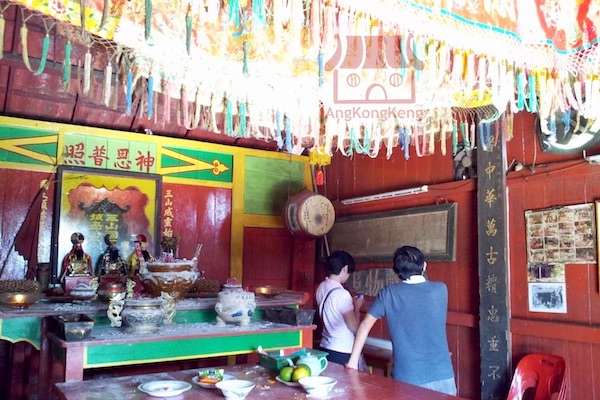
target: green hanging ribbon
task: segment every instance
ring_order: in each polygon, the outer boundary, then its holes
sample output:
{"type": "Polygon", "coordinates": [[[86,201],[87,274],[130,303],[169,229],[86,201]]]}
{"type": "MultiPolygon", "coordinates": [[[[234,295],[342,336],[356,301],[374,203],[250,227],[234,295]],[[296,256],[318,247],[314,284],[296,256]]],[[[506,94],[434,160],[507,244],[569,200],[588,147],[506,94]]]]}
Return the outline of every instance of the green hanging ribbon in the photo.
{"type": "Polygon", "coordinates": [[[145,38],[147,41],[150,37],[152,21],[152,0],[145,0],[145,28],[144,32],[145,34],[145,38]]]}
{"type": "Polygon", "coordinates": [[[233,123],[232,106],[232,102],[231,100],[227,100],[226,111],[225,126],[226,134],[229,136],[233,136],[233,123]]]}
{"type": "Polygon", "coordinates": [[[72,46],[70,41],[67,41],[65,48],[65,54],[63,63],[62,74],[62,83],[65,90],[68,90],[70,82],[71,74],[71,60],[72,46]]]}
{"type": "Polygon", "coordinates": [[[239,109],[240,115],[240,122],[239,131],[237,137],[247,137],[247,124],[246,120],[247,116],[246,108],[246,104],[245,102],[241,102],[239,107],[241,108],[239,109]]]}
{"type": "Polygon", "coordinates": [[[185,19],[186,27],[186,49],[189,56],[191,52],[192,27],[192,26],[191,6],[189,5],[188,4],[188,8],[185,19]]]}
{"type": "Polygon", "coordinates": [[[28,31],[26,26],[25,20],[20,30],[21,35],[22,49],[22,56],[24,63],[29,71],[33,72],[36,76],[41,74],[45,68],[48,53],[51,40],[49,34],[47,33],[43,41],[42,55],[41,56],[40,62],[36,71],[32,70],[29,60],[27,39],[28,37],[28,31]]]}

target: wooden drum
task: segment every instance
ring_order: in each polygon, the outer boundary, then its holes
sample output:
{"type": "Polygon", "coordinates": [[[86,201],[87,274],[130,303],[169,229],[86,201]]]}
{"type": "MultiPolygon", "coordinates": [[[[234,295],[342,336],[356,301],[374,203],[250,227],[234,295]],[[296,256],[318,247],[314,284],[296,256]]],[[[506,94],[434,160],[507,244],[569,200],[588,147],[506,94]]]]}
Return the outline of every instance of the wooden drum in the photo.
{"type": "Polygon", "coordinates": [[[335,210],[333,205],[329,199],[317,193],[308,191],[304,191],[295,195],[289,199],[284,208],[284,219],[287,227],[295,236],[305,239],[315,239],[321,237],[330,231],[335,221],[335,210]]]}

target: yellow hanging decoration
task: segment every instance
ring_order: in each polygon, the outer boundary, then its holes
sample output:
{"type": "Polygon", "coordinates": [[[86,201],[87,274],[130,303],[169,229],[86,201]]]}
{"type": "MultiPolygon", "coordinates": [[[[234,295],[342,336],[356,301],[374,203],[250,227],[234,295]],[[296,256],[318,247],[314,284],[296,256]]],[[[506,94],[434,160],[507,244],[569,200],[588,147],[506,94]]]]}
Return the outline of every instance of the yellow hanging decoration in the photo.
{"type": "Polygon", "coordinates": [[[320,147],[314,149],[310,151],[309,156],[309,163],[316,166],[315,179],[315,183],[317,186],[321,186],[324,184],[324,180],[323,167],[331,163],[331,156],[327,152],[327,151],[324,147],[320,147]]]}

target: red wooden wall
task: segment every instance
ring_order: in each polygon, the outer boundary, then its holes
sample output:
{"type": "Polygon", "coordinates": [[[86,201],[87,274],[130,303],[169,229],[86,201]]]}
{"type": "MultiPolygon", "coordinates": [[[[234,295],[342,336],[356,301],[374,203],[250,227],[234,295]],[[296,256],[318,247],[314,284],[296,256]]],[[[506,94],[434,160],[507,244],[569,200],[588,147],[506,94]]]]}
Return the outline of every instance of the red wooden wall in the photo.
{"type": "MultiPolygon", "coordinates": [[[[561,355],[567,359],[570,380],[569,399],[600,400],[600,380],[595,373],[600,353],[600,296],[597,264],[567,265],[566,272],[568,314],[532,313],[528,311],[528,292],[526,272],[525,211],[563,205],[589,203],[600,199],[600,166],[589,165],[583,159],[582,154],[562,155],[543,154],[533,128],[535,115],[522,113],[515,117],[513,139],[506,143],[507,163],[520,162],[526,167],[520,172],[507,171],[508,205],[510,326],[512,346],[512,360],[515,365],[524,354],[534,352],[547,352],[561,355]]],[[[452,181],[452,157],[440,155],[439,146],[433,156],[418,158],[414,154],[406,161],[400,151],[396,151],[388,161],[383,155],[374,159],[356,154],[352,159],[334,155],[332,165],[326,169],[326,185],[320,190],[334,202],[338,216],[352,215],[429,205],[444,201],[458,202],[457,253],[456,262],[428,262],[429,279],[444,281],[449,287],[448,337],[460,396],[472,399],[480,398],[480,382],[478,319],[478,290],[476,188],[476,180],[452,181]],[[391,200],[384,200],[348,206],[341,205],[343,199],[424,185],[430,185],[427,193],[391,200]]],[[[387,339],[387,328],[383,321],[371,333],[387,339]]],[[[358,268],[363,269],[390,265],[374,263],[359,263],[358,268]]],[[[588,149],[588,154],[600,153],[600,148],[588,149]]]]}

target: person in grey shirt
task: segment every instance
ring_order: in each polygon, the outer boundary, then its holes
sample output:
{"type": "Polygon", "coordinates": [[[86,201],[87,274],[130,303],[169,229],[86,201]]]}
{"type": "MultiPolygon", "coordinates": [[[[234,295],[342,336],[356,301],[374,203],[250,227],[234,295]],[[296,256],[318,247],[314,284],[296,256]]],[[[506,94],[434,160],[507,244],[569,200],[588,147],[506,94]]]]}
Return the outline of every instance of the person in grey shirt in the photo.
{"type": "Polygon", "coordinates": [[[392,377],[397,380],[452,395],[457,393],[452,364],[447,341],[446,326],[448,299],[448,292],[445,283],[426,280],[425,274],[426,266],[422,252],[413,246],[403,246],[394,252],[393,269],[402,282],[386,286],[380,292],[361,322],[357,331],[351,355],[346,367],[358,369],[358,360],[370,331],[379,318],[386,317],[393,350],[393,364],[392,377]]]}

